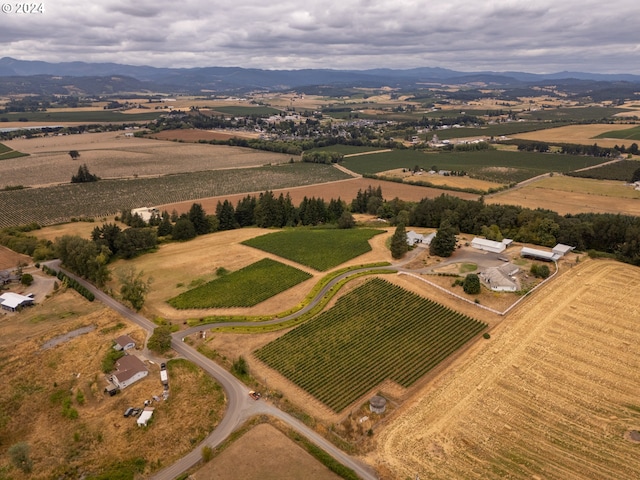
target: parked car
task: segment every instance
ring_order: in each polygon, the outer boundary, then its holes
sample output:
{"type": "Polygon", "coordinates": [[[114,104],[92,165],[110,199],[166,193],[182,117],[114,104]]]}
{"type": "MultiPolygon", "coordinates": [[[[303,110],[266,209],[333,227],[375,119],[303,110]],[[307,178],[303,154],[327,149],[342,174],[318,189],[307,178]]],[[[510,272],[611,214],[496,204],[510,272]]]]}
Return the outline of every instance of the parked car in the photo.
{"type": "Polygon", "coordinates": [[[258,400],[261,398],[261,394],[258,392],[256,392],[252,390],[250,392],[249,390],[249,394],[254,400],[258,400]]]}
{"type": "Polygon", "coordinates": [[[128,417],[132,415],[135,409],[132,407],[130,407],[126,409],[124,413],[124,417],[128,417]]]}

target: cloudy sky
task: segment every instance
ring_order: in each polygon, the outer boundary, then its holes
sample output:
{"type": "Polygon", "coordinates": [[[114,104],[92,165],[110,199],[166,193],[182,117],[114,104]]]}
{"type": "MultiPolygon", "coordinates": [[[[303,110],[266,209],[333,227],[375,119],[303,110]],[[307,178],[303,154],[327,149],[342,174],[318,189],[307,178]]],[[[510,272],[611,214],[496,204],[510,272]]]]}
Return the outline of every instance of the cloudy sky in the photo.
{"type": "Polygon", "coordinates": [[[342,69],[440,67],[472,72],[484,70],[547,73],[567,70],[603,73],[640,73],[640,9],[635,0],[460,0],[179,0],[103,0],[99,2],[72,0],[42,0],[44,13],[18,13],[18,2],[0,0],[0,55],[25,60],[108,62],[171,67],[234,66],[276,69],[325,68],[342,69]]]}

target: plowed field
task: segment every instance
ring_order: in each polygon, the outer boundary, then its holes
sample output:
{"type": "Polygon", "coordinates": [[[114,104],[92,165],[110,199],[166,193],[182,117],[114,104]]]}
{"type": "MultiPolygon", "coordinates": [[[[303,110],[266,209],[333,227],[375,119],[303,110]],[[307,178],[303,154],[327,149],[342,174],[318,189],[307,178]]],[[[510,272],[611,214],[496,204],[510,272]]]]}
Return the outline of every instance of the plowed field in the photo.
{"type": "Polygon", "coordinates": [[[640,296],[627,294],[640,288],[640,268],[610,261],[588,261],[566,273],[535,294],[504,321],[469,359],[462,359],[420,395],[415,403],[407,406],[381,434],[377,451],[382,469],[390,472],[382,478],[415,478],[444,479],[459,478],[564,479],[609,479],[636,478],[640,465],[638,445],[625,439],[625,432],[640,427],[640,359],[636,351],[640,340],[640,296]]]}

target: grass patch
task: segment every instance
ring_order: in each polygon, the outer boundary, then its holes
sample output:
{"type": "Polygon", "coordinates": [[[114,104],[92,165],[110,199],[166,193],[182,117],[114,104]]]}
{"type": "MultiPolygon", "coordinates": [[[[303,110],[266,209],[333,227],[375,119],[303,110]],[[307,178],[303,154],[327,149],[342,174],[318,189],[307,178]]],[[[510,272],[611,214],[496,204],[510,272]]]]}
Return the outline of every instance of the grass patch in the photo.
{"type": "Polygon", "coordinates": [[[9,159],[13,158],[17,158],[25,156],[28,156],[28,154],[24,153],[14,150],[7,146],[1,143],[0,144],[0,161],[9,159]]]}
{"type": "Polygon", "coordinates": [[[309,273],[269,259],[263,259],[244,268],[215,279],[205,284],[185,292],[169,300],[169,304],[178,309],[203,308],[251,307],[312,277],[309,273]]]}
{"type": "Polygon", "coordinates": [[[373,237],[383,232],[382,230],[366,229],[338,229],[304,228],[298,227],[260,236],[244,241],[243,244],[274,254],[320,271],[325,271],[372,250],[368,242],[373,237]]]}
{"type": "Polygon", "coordinates": [[[619,181],[630,182],[634,173],[640,166],[640,162],[636,160],[624,160],[583,171],[566,173],[569,176],[602,180],[615,180],[619,181]]]}
{"type": "Polygon", "coordinates": [[[609,131],[601,134],[593,138],[611,138],[627,140],[640,140],[640,126],[636,126],[628,129],[620,130],[609,131]]]}
{"type": "Polygon", "coordinates": [[[376,277],[338,300],[334,307],[256,351],[257,357],[338,413],[355,400],[386,379],[390,379],[407,388],[487,326],[486,325],[376,277]]]}
{"type": "Polygon", "coordinates": [[[471,263],[463,263],[460,267],[459,269],[459,273],[463,274],[464,273],[472,272],[477,270],[477,264],[471,263]]]}

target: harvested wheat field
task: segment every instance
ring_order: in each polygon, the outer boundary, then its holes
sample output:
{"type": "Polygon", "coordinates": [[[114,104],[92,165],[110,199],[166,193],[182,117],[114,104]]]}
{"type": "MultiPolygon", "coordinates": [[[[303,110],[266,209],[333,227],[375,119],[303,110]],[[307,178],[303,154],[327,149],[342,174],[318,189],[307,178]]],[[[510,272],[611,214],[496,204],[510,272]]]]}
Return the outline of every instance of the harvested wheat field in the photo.
{"type": "Polygon", "coordinates": [[[381,176],[395,178],[402,178],[404,182],[408,183],[419,182],[428,182],[437,187],[442,186],[446,186],[456,188],[474,189],[478,190],[487,191],[492,188],[500,188],[503,184],[468,177],[468,176],[461,177],[457,176],[446,176],[435,174],[424,173],[419,175],[415,175],[410,171],[403,171],[407,169],[400,168],[378,173],[381,176]]]}
{"type": "Polygon", "coordinates": [[[626,294],[640,289],[640,268],[615,262],[590,260],[581,264],[547,285],[520,306],[491,333],[491,339],[478,344],[467,358],[462,358],[422,393],[416,402],[401,410],[395,419],[380,435],[375,461],[386,474],[382,478],[419,478],[440,479],[463,478],[560,479],[564,480],[592,478],[616,480],[637,477],[640,466],[638,445],[625,439],[626,432],[640,428],[640,358],[636,352],[640,340],[640,296],[626,294]]]}
{"type": "Polygon", "coordinates": [[[157,133],[147,135],[147,137],[160,140],[177,141],[192,142],[216,140],[227,140],[231,138],[258,138],[260,134],[255,132],[237,131],[230,132],[226,131],[202,130],[198,129],[176,129],[174,130],[164,130],[157,133]]]}
{"type": "Polygon", "coordinates": [[[29,264],[33,261],[29,256],[17,253],[10,249],[4,246],[0,246],[0,270],[9,270],[17,268],[19,264],[29,264]]]}
{"type": "Polygon", "coordinates": [[[132,137],[127,137],[121,132],[111,132],[11,140],[3,143],[11,148],[31,155],[0,162],[0,177],[4,185],[14,185],[35,186],[70,182],[71,176],[76,174],[79,166],[86,163],[90,171],[102,178],[130,178],[138,176],[154,176],[187,172],[261,166],[267,164],[287,163],[291,157],[287,155],[244,148],[218,145],[183,143],[132,137]],[[69,154],[70,150],[77,150],[81,156],[74,161],[69,154]]]}
{"type": "Polygon", "coordinates": [[[553,210],[562,215],[584,213],[604,213],[623,214],[640,216],[640,193],[622,182],[555,176],[541,179],[522,187],[505,191],[485,198],[485,203],[518,205],[524,207],[533,209],[540,208],[553,210]]]}
{"type": "Polygon", "coordinates": [[[620,139],[606,139],[602,138],[594,139],[596,136],[609,131],[629,129],[631,125],[625,124],[586,124],[584,125],[573,125],[518,134],[511,135],[511,137],[519,139],[541,141],[551,143],[565,143],[591,145],[595,143],[602,147],[612,147],[622,144],[620,139]]]}

